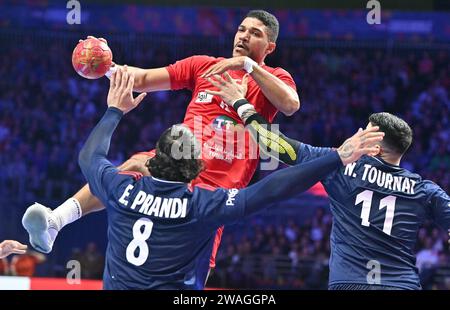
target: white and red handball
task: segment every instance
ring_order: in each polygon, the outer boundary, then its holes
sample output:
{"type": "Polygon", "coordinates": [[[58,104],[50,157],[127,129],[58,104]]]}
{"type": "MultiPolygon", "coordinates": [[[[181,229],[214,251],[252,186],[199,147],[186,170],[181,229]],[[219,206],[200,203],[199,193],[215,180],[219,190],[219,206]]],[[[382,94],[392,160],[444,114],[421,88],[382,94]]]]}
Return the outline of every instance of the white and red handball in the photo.
{"type": "Polygon", "coordinates": [[[113,54],[111,50],[105,41],[95,38],[89,38],[79,42],[75,48],[72,55],[72,63],[75,70],[80,76],[89,79],[97,79],[104,76],[111,66],[113,54]]]}

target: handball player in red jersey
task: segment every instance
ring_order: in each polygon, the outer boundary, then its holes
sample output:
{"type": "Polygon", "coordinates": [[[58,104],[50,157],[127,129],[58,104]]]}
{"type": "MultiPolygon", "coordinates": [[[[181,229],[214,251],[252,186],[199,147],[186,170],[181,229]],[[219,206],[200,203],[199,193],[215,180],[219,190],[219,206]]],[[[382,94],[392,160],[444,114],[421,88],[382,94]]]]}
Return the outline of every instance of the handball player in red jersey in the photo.
{"type": "MultiPolygon", "coordinates": [[[[138,92],[150,92],[154,91],[188,89],[192,91],[192,98],[188,105],[183,123],[189,127],[203,144],[202,157],[206,168],[192,184],[195,186],[233,188],[242,188],[248,185],[256,169],[258,162],[258,156],[251,156],[249,142],[242,149],[237,146],[237,139],[230,148],[224,140],[228,134],[234,130],[236,125],[243,124],[237,112],[224,103],[221,98],[206,91],[217,89],[207,80],[228,71],[233,79],[248,82],[247,100],[253,103],[258,113],[271,122],[279,110],[288,116],[299,110],[300,104],[295,83],[289,73],[283,69],[269,67],[264,62],[265,58],[275,50],[279,27],[277,18],[266,11],[256,10],[249,12],[238,27],[234,40],[231,58],[219,58],[207,56],[193,56],[179,61],[166,67],[151,69],[143,69],[129,66],[125,68],[135,77],[134,90],[138,92]]],[[[30,236],[30,242],[33,247],[42,252],[49,253],[59,231],[66,225],[91,212],[104,209],[103,205],[90,191],[87,185],[53,211],[37,202],[28,208],[22,221],[30,236]]],[[[118,168],[134,177],[137,173],[148,174],[145,164],[152,155],[153,151],[137,153],[118,168]]],[[[215,267],[215,258],[222,234],[222,227],[215,236],[211,236],[211,254],[210,267],[215,267]]],[[[116,64],[110,71],[114,71],[116,64]]]]}

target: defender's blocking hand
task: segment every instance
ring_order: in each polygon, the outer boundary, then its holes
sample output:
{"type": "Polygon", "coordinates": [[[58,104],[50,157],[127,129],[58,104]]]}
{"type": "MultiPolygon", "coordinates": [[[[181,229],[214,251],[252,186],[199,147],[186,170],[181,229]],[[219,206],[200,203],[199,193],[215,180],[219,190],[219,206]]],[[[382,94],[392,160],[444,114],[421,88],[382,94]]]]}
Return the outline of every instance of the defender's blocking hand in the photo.
{"type": "Polygon", "coordinates": [[[115,107],[121,110],[125,114],[127,113],[139,105],[146,95],[146,93],[142,93],[137,97],[133,99],[134,73],[129,73],[126,65],[118,68],[116,72],[112,74],[110,81],[110,87],[107,100],[108,107],[115,107]]]}
{"type": "Polygon", "coordinates": [[[374,126],[363,130],[360,128],[357,133],[350,138],[345,141],[337,150],[338,153],[344,165],[351,163],[357,160],[364,155],[369,155],[377,153],[378,149],[375,145],[382,140],[384,136],[384,132],[379,132],[379,126],[374,126]]]}

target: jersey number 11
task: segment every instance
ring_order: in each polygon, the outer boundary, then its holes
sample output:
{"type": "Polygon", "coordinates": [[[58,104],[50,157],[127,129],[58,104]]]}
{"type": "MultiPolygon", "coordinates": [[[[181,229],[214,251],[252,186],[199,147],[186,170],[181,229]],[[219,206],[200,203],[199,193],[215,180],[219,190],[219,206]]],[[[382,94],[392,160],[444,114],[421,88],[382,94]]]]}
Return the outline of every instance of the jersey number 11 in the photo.
{"type": "MultiPolygon", "coordinates": [[[[383,232],[391,236],[391,230],[392,230],[396,199],[397,197],[390,195],[380,200],[379,209],[380,210],[386,207],[386,215],[383,227],[383,232]]],[[[362,203],[362,208],[360,218],[361,216],[361,224],[368,227],[370,225],[369,218],[373,195],[373,191],[365,190],[356,196],[355,206],[362,203]]]]}

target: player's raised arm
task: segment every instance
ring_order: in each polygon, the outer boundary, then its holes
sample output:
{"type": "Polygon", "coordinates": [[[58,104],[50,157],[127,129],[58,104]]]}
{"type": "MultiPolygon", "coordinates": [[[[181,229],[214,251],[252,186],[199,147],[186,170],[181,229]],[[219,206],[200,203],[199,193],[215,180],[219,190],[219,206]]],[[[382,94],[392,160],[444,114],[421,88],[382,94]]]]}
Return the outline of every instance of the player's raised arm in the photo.
{"type": "MultiPolygon", "coordinates": [[[[247,216],[258,212],[273,203],[292,198],[305,191],[315,184],[340,167],[358,160],[362,155],[374,152],[377,148],[372,144],[382,140],[383,133],[376,132],[377,128],[371,127],[363,131],[360,129],[357,133],[350,138],[346,140],[342,146],[336,150],[331,150],[326,154],[320,157],[275,172],[249,187],[236,192],[229,192],[225,207],[219,204],[219,208],[205,208],[207,211],[205,217],[216,226],[233,222],[239,219],[243,216],[247,216]],[[365,133],[377,133],[372,137],[367,137],[365,133]]],[[[208,205],[214,205],[214,202],[209,202],[208,205]]]]}
{"type": "Polygon", "coordinates": [[[289,116],[295,113],[300,107],[300,100],[296,90],[287,85],[281,80],[279,78],[263,69],[256,64],[252,64],[253,69],[252,74],[253,79],[257,82],[261,89],[264,94],[275,107],[285,115],[289,116]]]}
{"type": "Polygon", "coordinates": [[[300,107],[300,102],[299,97],[296,91],[274,75],[260,67],[255,61],[246,56],[241,56],[239,57],[235,57],[223,60],[209,69],[204,75],[205,78],[224,73],[228,70],[246,69],[249,72],[260,87],[263,93],[272,104],[280,111],[286,115],[289,116],[296,112],[300,107]]]}
{"type": "MultiPolygon", "coordinates": [[[[219,190],[215,192],[219,198],[215,200],[222,200],[218,207],[214,207],[214,199],[208,202],[208,207],[204,208],[205,212],[204,217],[211,223],[216,226],[231,223],[243,217],[251,215],[267,208],[270,204],[292,198],[305,191],[334,171],[343,165],[357,160],[363,154],[367,153],[367,149],[362,143],[352,143],[346,142],[346,152],[332,151],[325,155],[316,159],[277,171],[264,178],[251,186],[238,191],[229,190],[225,205],[222,205],[225,201],[219,190]]],[[[349,139],[355,142],[353,137],[349,139]]]]}
{"type": "MultiPolygon", "coordinates": [[[[128,72],[134,74],[134,86],[133,90],[137,92],[150,92],[155,91],[170,90],[170,77],[168,72],[165,67],[160,68],[146,69],[136,67],[128,66],[128,72]]],[[[106,75],[110,79],[111,75],[123,66],[113,63],[106,75]]],[[[107,44],[108,44],[106,39],[102,38],[97,38],[107,44]]],[[[88,39],[98,39],[93,36],[88,36],[88,39]]],[[[83,40],[79,40],[80,43],[83,40]]]]}
{"type": "MultiPolygon", "coordinates": [[[[301,142],[287,137],[277,129],[272,129],[272,126],[255,110],[254,106],[245,99],[247,88],[247,78],[244,77],[241,84],[232,79],[228,73],[224,73],[225,79],[216,74],[208,80],[219,89],[216,91],[207,90],[208,93],[219,96],[229,105],[233,107],[249,129],[253,137],[258,143],[262,151],[271,156],[289,165],[293,165],[299,162],[299,155],[301,142]]],[[[351,144],[351,150],[358,150],[361,145],[362,151],[368,154],[374,151],[373,144],[382,140],[384,133],[378,131],[379,127],[372,127],[365,130],[360,129],[355,135],[345,141],[338,151],[345,161],[344,164],[352,161],[345,160],[345,156],[354,156],[353,152],[347,153],[351,144]]],[[[316,149],[319,154],[322,148],[320,148],[308,146],[316,149]]],[[[323,148],[327,152],[321,152],[325,154],[329,152],[330,148],[323,148]]]]}
{"type": "MultiPolygon", "coordinates": [[[[165,67],[161,68],[148,69],[144,69],[130,66],[128,66],[128,70],[133,73],[135,77],[135,81],[133,90],[139,92],[151,92],[156,91],[171,90],[170,78],[169,73],[165,67]]],[[[114,67],[122,67],[122,66],[115,64],[114,67]]]]}
{"type": "MultiPolygon", "coordinates": [[[[244,119],[253,137],[258,143],[261,150],[270,156],[275,158],[289,165],[294,165],[302,161],[301,158],[312,159],[324,155],[331,151],[331,148],[317,147],[304,144],[299,141],[287,137],[276,128],[272,129],[273,126],[266,121],[245,98],[234,102],[234,107],[240,112],[240,116],[244,119]]],[[[384,132],[379,132],[379,126],[361,129],[350,138],[345,141],[337,150],[344,164],[345,165],[354,161],[356,156],[358,158],[365,154],[371,154],[376,153],[376,149],[374,145],[382,140],[384,136],[384,132]]]]}
{"type": "Polygon", "coordinates": [[[360,130],[350,138],[346,140],[342,146],[336,150],[316,159],[277,171],[253,185],[241,191],[245,196],[246,207],[245,208],[245,216],[257,212],[269,204],[279,201],[292,198],[308,189],[316,183],[323,179],[330,173],[339,167],[353,162],[359,159],[363,155],[377,150],[372,144],[376,141],[381,141],[383,134],[378,132],[375,137],[363,138],[366,133],[373,133],[370,128],[364,131],[360,130]]]}
{"type": "Polygon", "coordinates": [[[313,160],[291,167],[279,170],[250,186],[241,190],[233,189],[227,191],[227,198],[223,189],[216,190],[201,210],[201,217],[216,227],[235,222],[243,217],[251,215],[270,206],[270,204],[292,198],[297,195],[305,191],[343,164],[337,151],[332,152],[315,160],[313,160]]]}
{"type": "Polygon", "coordinates": [[[258,143],[262,152],[277,159],[282,162],[289,165],[294,165],[298,157],[297,153],[301,143],[293,139],[287,137],[277,130],[272,128],[271,124],[259,114],[257,112],[252,104],[245,99],[247,90],[248,75],[245,75],[240,84],[235,81],[228,73],[223,73],[225,79],[218,75],[213,75],[207,79],[213,85],[218,88],[218,91],[206,90],[207,93],[220,96],[226,103],[234,108],[247,127],[250,131],[253,137],[258,143]]]}
{"type": "Polygon", "coordinates": [[[79,164],[83,173],[90,183],[94,180],[97,170],[106,163],[110,164],[106,159],[109,148],[112,135],[119,122],[123,115],[136,107],[145,97],[146,93],[140,94],[137,98],[133,98],[132,94],[134,79],[133,73],[129,74],[126,67],[120,68],[112,75],[110,82],[110,87],[107,100],[108,104],[108,109],[101,120],[93,130],[80,152],[79,157],[79,164]]]}

